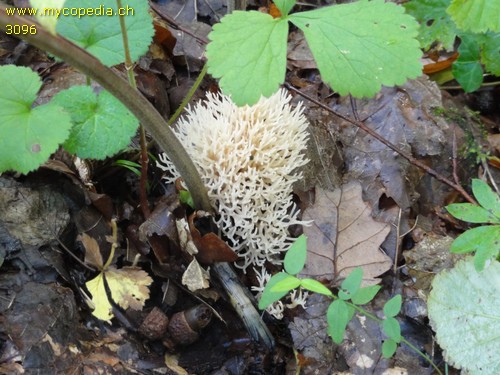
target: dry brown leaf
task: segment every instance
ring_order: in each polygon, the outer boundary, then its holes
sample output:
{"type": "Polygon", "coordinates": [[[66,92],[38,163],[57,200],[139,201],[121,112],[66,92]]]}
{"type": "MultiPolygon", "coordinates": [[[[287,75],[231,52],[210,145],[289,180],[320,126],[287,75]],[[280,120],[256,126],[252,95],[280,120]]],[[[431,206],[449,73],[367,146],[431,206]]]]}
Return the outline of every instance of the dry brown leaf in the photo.
{"type": "Polygon", "coordinates": [[[306,265],[302,275],[336,282],[346,277],[355,267],[363,267],[363,285],[377,284],[380,280],[376,277],[387,271],[391,266],[391,260],[379,247],[391,229],[389,224],[377,222],[371,217],[371,209],[361,198],[361,185],[356,181],[344,185],[334,191],[327,191],[316,187],[316,199],[314,205],[306,209],[303,216],[303,220],[315,220],[312,225],[304,228],[304,232],[308,238],[308,256],[306,265]]]}
{"type": "Polygon", "coordinates": [[[182,284],[188,287],[189,290],[193,292],[201,289],[205,289],[209,287],[210,274],[206,270],[202,268],[195,258],[194,258],[188,266],[182,277],[182,284]]]}
{"type": "Polygon", "coordinates": [[[103,262],[102,254],[101,254],[98,242],[96,240],[85,233],[83,233],[77,237],[79,241],[81,241],[85,249],[85,263],[97,268],[102,269],[104,263],[103,262]]]}

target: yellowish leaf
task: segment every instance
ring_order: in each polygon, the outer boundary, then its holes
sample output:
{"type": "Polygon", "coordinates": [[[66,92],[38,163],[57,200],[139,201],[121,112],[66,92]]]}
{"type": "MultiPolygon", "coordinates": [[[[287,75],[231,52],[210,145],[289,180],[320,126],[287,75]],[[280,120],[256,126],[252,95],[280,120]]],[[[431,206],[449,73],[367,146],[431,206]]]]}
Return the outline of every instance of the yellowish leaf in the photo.
{"type": "Polygon", "coordinates": [[[30,0],[32,7],[38,9],[37,15],[35,17],[38,22],[48,30],[51,34],[56,35],[56,27],[58,16],[60,15],[60,11],[63,7],[65,0],[30,0]],[[45,8],[48,11],[44,11],[45,8]]]}
{"type": "MultiPolygon", "coordinates": [[[[153,281],[146,272],[140,269],[131,267],[125,267],[121,269],[117,269],[110,267],[103,272],[105,272],[113,300],[120,306],[125,309],[130,308],[134,310],[141,310],[145,302],[149,297],[149,286],[153,281]]],[[[102,272],[97,277],[85,283],[92,296],[92,301],[95,305],[95,309],[93,315],[102,320],[109,321],[113,316],[111,309],[112,307],[106,295],[102,272]]]]}

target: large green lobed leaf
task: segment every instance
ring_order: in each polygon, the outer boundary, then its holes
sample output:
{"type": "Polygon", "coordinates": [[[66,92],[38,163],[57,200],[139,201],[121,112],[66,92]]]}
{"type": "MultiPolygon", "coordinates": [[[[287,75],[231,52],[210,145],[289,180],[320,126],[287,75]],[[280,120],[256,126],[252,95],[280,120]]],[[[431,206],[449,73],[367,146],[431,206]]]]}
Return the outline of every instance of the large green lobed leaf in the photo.
{"type": "Polygon", "coordinates": [[[446,12],[451,0],[411,0],[403,5],[410,15],[414,16],[421,24],[418,38],[423,49],[429,49],[433,43],[440,42],[445,49],[449,51],[453,50],[457,31],[456,25],[446,12]]]}
{"type": "Polygon", "coordinates": [[[208,36],[211,41],[206,50],[208,61],[208,72],[216,78],[220,78],[219,85],[224,93],[230,95],[233,101],[240,106],[247,104],[252,105],[256,103],[262,95],[267,97],[274,93],[285,79],[288,24],[285,19],[273,19],[270,15],[254,11],[246,12],[236,11],[224,17],[219,24],[214,25],[213,30],[208,36]]]}
{"type": "Polygon", "coordinates": [[[124,149],[128,145],[138,126],[138,121],[126,107],[108,92],[104,91],[97,96],[89,86],[76,86],[59,93],[53,98],[52,102],[64,108],[71,114],[71,118],[74,125],[68,139],[64,144],[64,148],[82,158],[103,159],[113,155],[124,149]]]}
{"type": "Polygon", "coordinates": [[[428,299],[428,310],[431,325],[436,332],[437,341],[444,351],[446,360],[453,366],[467,370],[470,375],[500,375],[500,357],[497,352],[500,347],[500,262],[494,261],[482,272],[476,272],[473,262],[471,257],[457,263],[454,269],[442,272],[435,277],[432,284],[432,290],[428,299]]]}
{"type": "MultiPolygon", "coordinates": [[[[114,15],[88,16],[79,17],[75,16],[60,16],[56,28],[58,33],[74,42],[98,58],[104,65],[111,66],[125,62],[125,56],[123,40],[120,25],[119,17],[116,13],[117,9],[116,1],[108,0],[100,3],[92,0],[67,0],[64,6],[68,8],[98,8],[102,4],[105,9],[112,9],[114,15]]],[[[154,33],[152,18],[149,12],[149,5],[147,1],[139,0],[122,0],[122,6],[125,10],[127,6],[133,10],[133,16],[131,10],[128,16],[124,16],[130,52],[132,61],[136,61],[147,52],[154,33]]]]}
{"type": "Polygon", "coordinates": [[[419,43],[416,39],[418,32],[418,24],[414,18],[404,13],[404,8],[391,3],[386,3],[382,0],[364,1],[327,7],[311,11],[293,14],[288,19],[302,30],[318,66],[323,80],[342,95],[351,94],[356,97],[369,97],[374,95],[380,90],[381,85],[392,86],[404,83],[409,78],[415,78],[421,75],[422,66],[420,62],[421,52],[419,43]]]}
{"type": "Polygon", "coordinates": [[[51,154],[56,151],[59,145],[67,138],[71,124],[70,116],[60,107],[52,103],[32,108],[33,103],[42,84],[41,78],[29,68],[7,65],[0,67],[0,84],[2,88],[0,92],[0,173],[9,170],[13,170],[23,173],[27,173],[37,168],[48,159],[51,154]]]}
{"type": "Polygon", "coordinates": [[[500,31],[500,0],[453,0],[447,11],[460,29],[479,33],[489,31],[500,31]]]}

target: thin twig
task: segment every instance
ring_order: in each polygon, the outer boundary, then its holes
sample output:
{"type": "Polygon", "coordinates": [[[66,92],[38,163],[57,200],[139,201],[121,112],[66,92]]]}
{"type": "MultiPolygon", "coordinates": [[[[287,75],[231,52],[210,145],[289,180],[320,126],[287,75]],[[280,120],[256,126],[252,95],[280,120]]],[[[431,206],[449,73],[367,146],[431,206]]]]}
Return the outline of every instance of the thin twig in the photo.
{"type": "Polygon", "coordinates": [[[392,143],[360,121],[356,121],[345,116],[337,112],[315,99],[303,93],[286,82],[284,86],[288,89],[295,92],[301,96],[338,117],[356,126],[370,135],[394,151],[414,165],[420,168],[441,182],[451,187],[460,193],[468,201],[473,204],[478,204],[460,185],[453,182],[439,173],[400,149],[392,143]]]}

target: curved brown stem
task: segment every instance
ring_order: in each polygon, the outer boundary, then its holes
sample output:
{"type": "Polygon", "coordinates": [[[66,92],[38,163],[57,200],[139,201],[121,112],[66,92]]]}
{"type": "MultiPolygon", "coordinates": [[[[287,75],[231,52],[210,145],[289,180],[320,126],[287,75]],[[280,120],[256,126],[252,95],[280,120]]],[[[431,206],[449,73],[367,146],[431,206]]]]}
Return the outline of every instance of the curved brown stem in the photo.
{"type": "Polygon", "coordinates": [[[152,136],[174,164],[184,180],[190,192],[197,207],[209,212],[213,212],[205,187],[195,167],[184,148],[169,127],[166,122],[147,99],[136,90],[130,87],[128,83],[109,68],[103,65],[99,60],[68,40],[60,36],[51,34],[41,26],[29,19],[15,15],[7,15],[6,10],[6,5],[0,2],[0,30],[6,32],[6,25],[11,24],[33,26],[37,29],[37,34],[15,35],[27,42],[62,59],[67,63],[79,70],[96,81],[125,105],[129,109],[152,136]]]}

